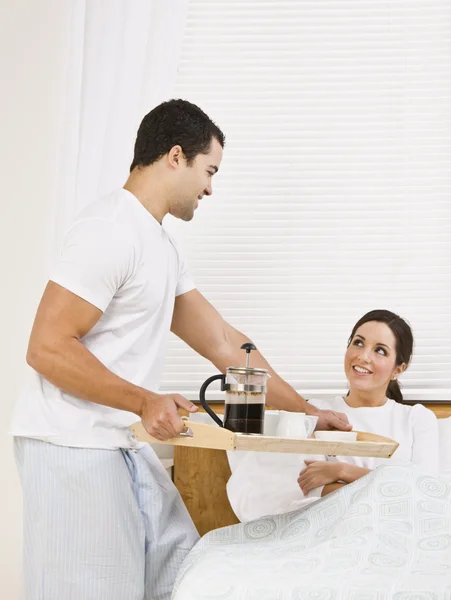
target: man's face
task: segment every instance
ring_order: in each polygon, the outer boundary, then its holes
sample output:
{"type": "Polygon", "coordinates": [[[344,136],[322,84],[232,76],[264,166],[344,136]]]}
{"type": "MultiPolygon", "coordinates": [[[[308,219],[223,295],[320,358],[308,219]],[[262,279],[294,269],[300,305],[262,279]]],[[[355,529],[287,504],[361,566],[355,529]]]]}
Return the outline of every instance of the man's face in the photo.
{"type": "Polygon", "coordinates": [[[170,214],[185,221],[189,221],[193,218],[195,210],[198,206],[199,201],[206,195],[208,196],[212,194],[212,179],[214,175],[218,170],[222,159],[223,150],[216,138],[212,138],[210,149],[208,154],[198,154],[189,166],[184,158],[178,174],[178,179],[175,192],[175,196],[170,208],[170,214]]]}

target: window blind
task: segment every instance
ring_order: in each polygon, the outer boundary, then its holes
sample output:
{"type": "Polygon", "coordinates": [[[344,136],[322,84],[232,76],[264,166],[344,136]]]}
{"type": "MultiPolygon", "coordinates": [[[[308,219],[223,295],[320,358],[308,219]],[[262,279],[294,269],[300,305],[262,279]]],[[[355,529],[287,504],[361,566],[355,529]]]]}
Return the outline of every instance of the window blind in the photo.
{"type": "MultiPolygon", "coordinates": [[[[170,220],[167,225],[182,245],[199,289],[232,325],[249,335],[277,372],[306,397],[342,393],[347,386],[342,366],[347,339],[355,322],[367,311],[382,307],[398,313],[412,324],[415,340],[415,355],[409,370],[400,378],[405,398],[416,400],[451,400],[451,6],[448,1],[304,0],[286,1],[190,0],[176,95],[198,104],[220,125],[227,137],[223,163],[213,182],[213,197],[204,199],[190,224],[170,220]]],[[[170,340],[161,390],[177,391],[194,400],[203,381],[216,369],[173,335],[170,340]]]]}

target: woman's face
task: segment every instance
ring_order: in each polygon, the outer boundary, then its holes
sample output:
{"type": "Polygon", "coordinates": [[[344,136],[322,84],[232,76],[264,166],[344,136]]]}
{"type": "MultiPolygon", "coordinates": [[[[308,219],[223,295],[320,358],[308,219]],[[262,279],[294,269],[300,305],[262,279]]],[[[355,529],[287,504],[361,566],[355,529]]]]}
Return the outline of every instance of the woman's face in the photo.
{"type": "Polygon", "coordinates": [[[390,328],[384,323],[370,321],[360,326],[354,335],[346,352],[344,361],[345,371],[351,389],[368,392],[385,392],[391,379],[405,370],[405,364],[396,366],[396,339],[390,328]]]}

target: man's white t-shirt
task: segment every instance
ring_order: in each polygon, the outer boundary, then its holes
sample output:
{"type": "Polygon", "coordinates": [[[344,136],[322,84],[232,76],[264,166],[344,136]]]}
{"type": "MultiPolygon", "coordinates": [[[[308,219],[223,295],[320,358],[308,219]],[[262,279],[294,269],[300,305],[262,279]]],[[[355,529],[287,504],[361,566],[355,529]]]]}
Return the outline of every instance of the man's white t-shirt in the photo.
{"type": "MultiPolygon", "coordinates": [[[[194,284],[173,241],[166,231],[130,192],[121,189],[92,204],[80,214],[66,236],[60,256],[51,272],[50,279],[100,309],[103,314],[91,331],[80,342],[111,371],[127,381],[152,391],[158,390],[173,313],[175,297],[194,289],[194,284]]],[[[79,399],[64,392],[33,371],[30,383],[24,388],[17,403],[11,429],[12,435],[37,438],[59,445],[109,449],[134,447],[138,445],[127,427],[139,419],[135,414],[79,399]]]]}
{"type": "Polygon", "coordinates": [[[227,493],[234,512],[241,521],[248,521],[272,514],[278,514],[297,509],[321,497],[322,488],[317,488],[304,497],[297,482],[298,475],[305,467],[304,460],[322,460],[343,462],[372,470],[383,464],[404,464],[413,463],[432,473],[437,473],[439,468],[439,441],[438,424],[434,413],[420,404],[411,406],[401,404],[389,399],[381,407],[350,407],[342,397],[326,400],[313,400],[312,404],[322,409],[345,413],[354,430],[373,433],[391,438],[398,442],[399,446],[390,459],[370,457],[332,457],[316,455],[306,455],[248,452],[234,453],[229,458],[232,474],[227,484],[227,493]]]}

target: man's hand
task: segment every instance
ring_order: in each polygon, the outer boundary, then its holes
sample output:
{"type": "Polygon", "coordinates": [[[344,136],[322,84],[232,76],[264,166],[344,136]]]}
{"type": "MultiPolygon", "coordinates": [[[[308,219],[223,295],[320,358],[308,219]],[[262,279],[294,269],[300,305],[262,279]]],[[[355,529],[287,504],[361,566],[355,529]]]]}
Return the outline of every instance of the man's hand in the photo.
{"type": "Polygon", "coordinates": [[[300,473],[297,481],[304,495],[307,495],[311,490],[328,484],[337,482],[340,478],[341,467],[341,463],[337,462],[313,461],[305,460],[306,468],[302,471],[300,473]]]}
{"type": "Polygon", "coordinates": [[[185,425],[178,413],[178,407],[184,408],[190,413],[195,413],[198,409],[194,404],[179,394],[152,394],[144,402],[141,414],[142,423],[144,427],[151,436],[161,441],[164,441],[175,437],[185,429],[185,425]]]}
{"type": "Polygon", "coordinates": [[[309,403],[310,405],[309,415],[318,416],[318,420],[315,430],[332,430],[336,429],[344,431],[348,431],[352,430],[352,426],[349,422],[347,417],[344,413],[328,410],[320,410],[309,403]]]}

